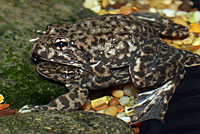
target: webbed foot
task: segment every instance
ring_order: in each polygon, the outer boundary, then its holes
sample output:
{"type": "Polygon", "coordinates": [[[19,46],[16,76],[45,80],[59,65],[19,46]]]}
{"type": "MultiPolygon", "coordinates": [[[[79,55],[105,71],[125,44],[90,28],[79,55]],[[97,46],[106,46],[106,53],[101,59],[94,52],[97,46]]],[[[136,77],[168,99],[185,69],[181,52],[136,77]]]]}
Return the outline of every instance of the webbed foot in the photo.
{"type": "Polygon", "coordinates": [[[164,117],[166,113],[168,104],[174,92],[175,92],[176,86],[173,82],[172,80],[171,80],[159,88],[147,92],[141,93],[136,96],[137,98],[137,103],[133,107],[129,108],[129,112],[133,112],[134,114],[134,116],[132,118],[132,123],[137,123],[148,120],[153,119],[157,119],[161,121],[162,122],[164,122],[164,117]]]}

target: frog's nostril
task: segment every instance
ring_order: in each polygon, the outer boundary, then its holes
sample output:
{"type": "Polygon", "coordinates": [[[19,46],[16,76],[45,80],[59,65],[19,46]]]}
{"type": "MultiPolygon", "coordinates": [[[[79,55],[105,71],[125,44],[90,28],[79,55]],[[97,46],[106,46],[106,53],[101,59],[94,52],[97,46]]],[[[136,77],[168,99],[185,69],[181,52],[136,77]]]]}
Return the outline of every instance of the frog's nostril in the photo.
{"type": "Polygon", "coordinates": [[[31,60],[32,59],[33,62],[37,64],[38,63],[39,63],[38,57],[34,51],[32,54],[31,60]]]}

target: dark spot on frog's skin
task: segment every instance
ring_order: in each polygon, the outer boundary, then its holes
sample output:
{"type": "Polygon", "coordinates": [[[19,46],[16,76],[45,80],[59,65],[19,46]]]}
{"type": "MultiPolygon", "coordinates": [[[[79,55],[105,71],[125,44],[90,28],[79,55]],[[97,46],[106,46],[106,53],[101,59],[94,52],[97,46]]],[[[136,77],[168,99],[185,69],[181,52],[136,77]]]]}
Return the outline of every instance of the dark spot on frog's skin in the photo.
{"type": "Polygon", "coordinates": [[[93,37],[94,39],[94,41],[92,41],[92,44],[96,46],[98,43],[98,38],[97,37],[93,37]]]}
{"type": "Polygon", "coordinates": [[[125,21],[128,26],[130,26],[132,23],[131,22],[126,20],[127,21],[125,21]]]}
{"type": "Polygon", "coordinates": [[[116,28],[118,26],[114,25],[111,25],[112,28],[116,28]]]}
{"type": "Polygon", "coordinates": [[[103,66],[99,65],[96,65],[98,66],[95,66],[95,70],[100,73],[102,73],[100,74],[104,73],[105,69],[101,67],[103,66]]]}
{"type": "Polygon", "coordinates": [[[78,22],[76,25],[77,27],[81,27],[81,26],[78,22]]]}
{"type": "Polygon", "coordinates": [[[108,29],[111,27],[109,26],[104,25],[103,28],[108,29]]]}
{"type": "Polygon", "coordinates": [[[75,107],[80,107],[81,105],[81,103],[79,102],[75,102],[75,107]]]}
{"type": "Polygon", "coordinates": [[[68,32],[74,33],[76,31],[72,29],[68,32]]]}
{"type": "Polygon", "coordinates": [[[74,38],[72,37],[76,34],[72,34],[71,33],[70,38],[74,38]]]}
{"type": "Polygon", "coordinates": [[[88,96],[89,92],[88,94],[88,91],[85,90],[81,91],[83,90],[79,91],[85,95],[83,96],[88,96]]]}
{"type": "Polygon", "coordinates": [[[153,48],[149,47],[151,46],[147,46],[143,48],[145,49],[142,51],[146,54],[150,54],[154,52],[153,48]]]}
{"type": "Polygon", "coordinates": [[[144,76],[144,72],[139,71],[141,72],[135,72],[135,76],[136,75],[140,77],[143,77],[144,76]]]}
{"type": "Polygon", "coordinates": [[[69,97],[73,100],[75,100],[75,98],[78,98],[78,94],[76,93],[72,93],[74,94],[69,94],[69,97]]]}
{"type": "Polygon", "coordinates": [[[83,34],[84,33],[79,33],[80,38],[83,34]]]}
{"type": "MultiPolygon", "coordinates": [[[[98,82],[102,83],[100,82],[106,82],[110,80],[111,76],[107,76],[109,77],[103,77],[102,79],[102,77],[99,79],[94,80],[97,82],[98,82]]],[[[98,77],[97,76],[97,78],[98,78],[98,77]]]]}
{"type": "Polygon", "coordinates": [[[82,24],[86,27],[87,27],[87,23],[82,24]]]}
{"type": "Polygon", "coordinates": [[[53,101],[48,104],[50,107],[57,107],[57,105],[55,101],[53,101]]]}
{"type": "Polygon", "coordinates": [[[86,42],[86,38],[85,37],[80,39],[79,40],[79,41],[85,43],[86,42]]]}
{"type": "MultiPolygon", "coordinates": [[[[59,98],[60,102],[64,105],[64,108],[66,108],[70,107],[69,102],[69,101],[66,97],[62,96],[60,97],[59,98]]],[[[72,99],[71,96],[70,98],[72,99]]]]}
{"type": "Polygon", "coordinates": [[[124,36],[128,34],[126,33],[119,33],[120,36],[124,36]]]}
{"type": "Polygon", "coordinates": [[[94,21],[90,22],[92,23],[92,26],[97,26],[95,22],[94,21]]]}
{"type": "Polygon", "coordinates": [[[100,38],[99,42],[102,43],[106,42],[107,41],[103,38],[100,38]]]}
{"type": "Polygon", "coordinates": [[[101,32],[99,33],[97,33],[96,36],[102,36],[104,34],[101,32]]]}
{"type": "Polygon", "coordinates": [[[111,35],[112,35],[112,32],[106,32],[105,35],[108,35],[106,36],[111,35]]]}

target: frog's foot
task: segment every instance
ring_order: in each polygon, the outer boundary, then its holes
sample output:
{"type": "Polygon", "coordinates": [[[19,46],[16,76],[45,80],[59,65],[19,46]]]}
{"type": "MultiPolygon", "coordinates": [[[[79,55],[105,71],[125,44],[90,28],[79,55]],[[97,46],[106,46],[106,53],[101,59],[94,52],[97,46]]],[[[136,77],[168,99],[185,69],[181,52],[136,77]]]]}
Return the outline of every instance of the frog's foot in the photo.
{"type": "Polygon", "coordinates": [[[147,92],[141,93],[136,96],[137,98],[137,102],[134,106],[129,109],[129,113],[130,111],[132,113],[133,110],[134,115],[132,118],[132,123],[137,123],[151,119],[157,119],[161,121],[164,121],[164,117],[166,112],[168,103],[170,100],[175,90],[175,85],[171,82],[173,81],[169,81],[161,87],[147,92]]]}
{"type": "Polygon", "coordinates": [[[137,123],[148,120],[153,119],[157,119],[161,121],[162,122],[164,122],[164,117],[166,113],[168,106],[168,104],[171,98],[174,93],[176,88],[184,77],[185,71],[183,67],[182,69],[181,65],[177,70],[177,73],[175,77],[171,80],[166,83],[160,87],[154,90],[149,91],[147,92],[141,93],[136,96],[137,98],[137,102],[134,106],[129,109],[132,114],[132,110],[134,114],[134,115],[132,118],[132,123],[137,123]]]}
{"type": "Polygon", "coordinates": [[[89,93],[87,89],[78,87],[75,87],[68,93],[60,96],[55,99],[48,104],[46,105],[30,107],[24,107],[19,110],[20,113],[35,112],[41,111],[54,110],[69,110],[76,109],[83,105],[86,101],[89,93]]]}

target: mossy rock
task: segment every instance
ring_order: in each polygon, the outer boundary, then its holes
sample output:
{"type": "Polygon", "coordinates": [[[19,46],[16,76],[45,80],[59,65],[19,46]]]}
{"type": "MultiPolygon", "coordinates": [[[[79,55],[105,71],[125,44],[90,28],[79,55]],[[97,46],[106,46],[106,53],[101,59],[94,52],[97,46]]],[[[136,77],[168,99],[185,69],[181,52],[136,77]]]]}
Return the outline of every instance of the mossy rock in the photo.
{"type": "Polygon", "coordinates": [[[40,112],[32,113],[20,114],[2,117],[0,117],[0,134],[134,134],[134,132],[130,125],[129,125],[121,120],[114,117],[102,114],[90,112],[78,111],[48,111],[44,112],[40,112]]]}
{"type": "Polygon", "coordinates": [[[38,75],[36,71],[36,66],[31,60],[31,50],[34,43],[29,41],[30,39],[34,39],[40,36],[40,35],[33,32],[33,29],[37,29],[44,30],[48,24],[57,23],[72,22],[79,19],[83,17],[94,16],[90,11],[82,9],[82,0],[72,1],[74,0],[37,0],[33,1],[25,0],[16,0],[10,1],[2,0],[0,6],[0,93],[5,97],[5,103],[9,103],[12,108],[20,108],[26,104],[31,105],[37,105],[46,104],[58,96],[67,92],[65,87],[56,83],[51,82],[45,79],[38,75]]]}

